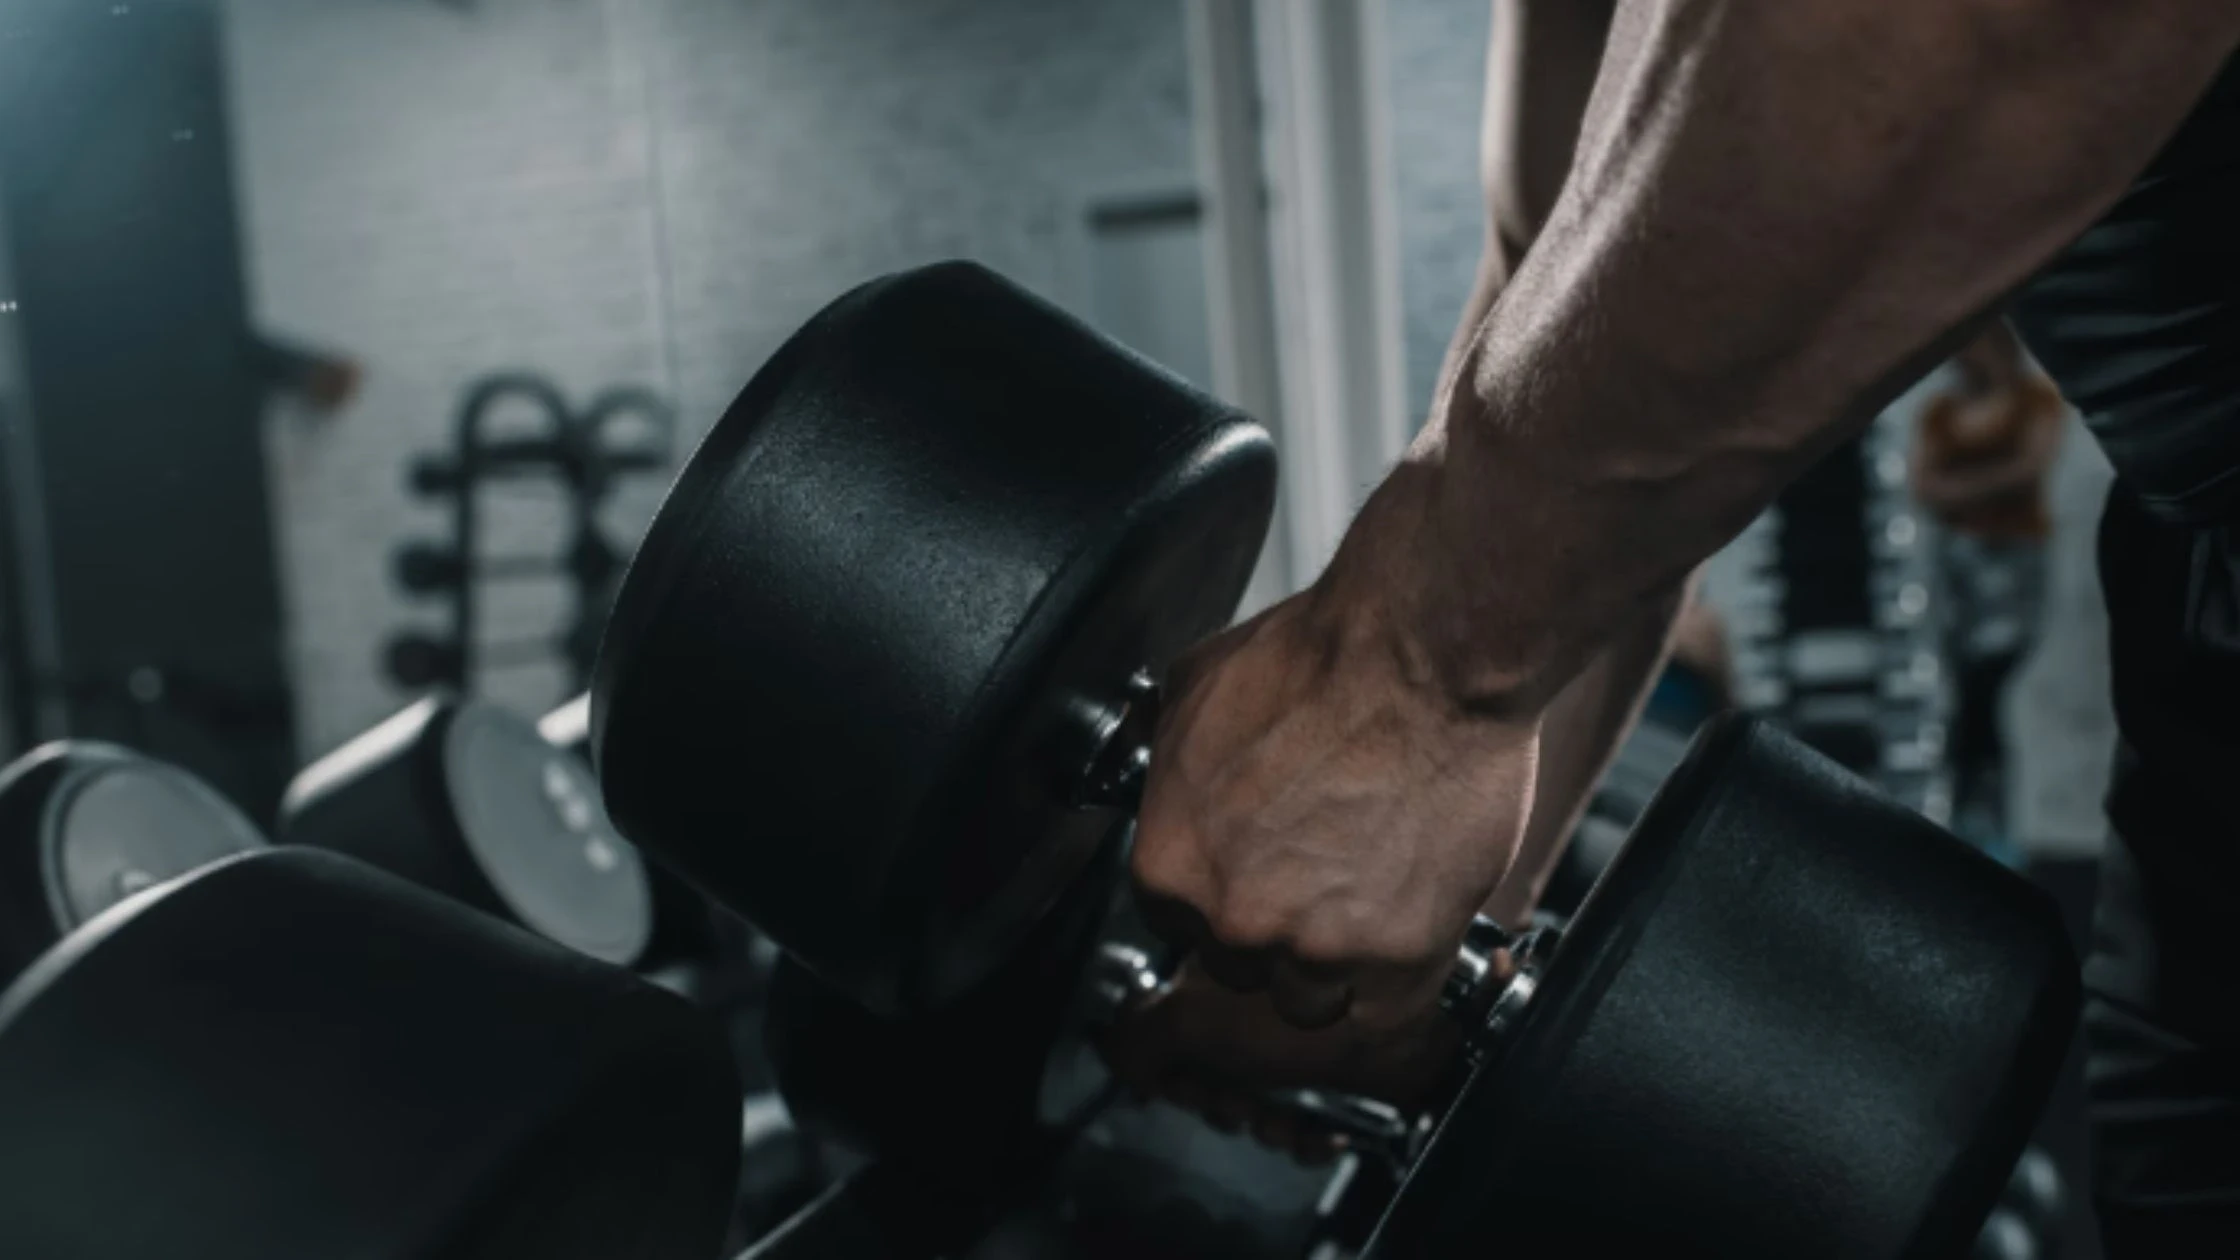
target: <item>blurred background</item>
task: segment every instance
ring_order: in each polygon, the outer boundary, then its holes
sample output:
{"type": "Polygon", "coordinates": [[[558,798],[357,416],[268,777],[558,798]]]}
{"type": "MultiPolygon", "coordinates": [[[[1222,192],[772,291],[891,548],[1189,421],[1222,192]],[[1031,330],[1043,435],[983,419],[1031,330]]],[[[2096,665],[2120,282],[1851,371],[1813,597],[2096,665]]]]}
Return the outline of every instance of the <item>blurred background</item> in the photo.
{"type": "MultiPolygon", "coordinates": [[[[0,757],[64,735],[108,738],[197,771],[262,819],[294,771],[435,687],[469,691],[535,716],[579,692],[611,587],[673,472],[765,357],[815,309],[864,278],[951,256],[984,261],[1271,424],[1286,463],[1278,521],[1251,598],[1255,607],[1312,580],[1359,501],[1425,416],[1484,242],[1478,152],[1489,0],[0,0],[0,757]]],[[[1925,412],[1957,386],[1943,368],[1713,562],[1704,589],[1710,660],[1726,701],[1777,713],[1917,806],[2087,907],[2112,735],[2090,538],[2109,473],[2089,444],[2070,433],[2043,482],[2044,531],[1990,542],[1942,525],[1911,494],[1925,412]]]]}

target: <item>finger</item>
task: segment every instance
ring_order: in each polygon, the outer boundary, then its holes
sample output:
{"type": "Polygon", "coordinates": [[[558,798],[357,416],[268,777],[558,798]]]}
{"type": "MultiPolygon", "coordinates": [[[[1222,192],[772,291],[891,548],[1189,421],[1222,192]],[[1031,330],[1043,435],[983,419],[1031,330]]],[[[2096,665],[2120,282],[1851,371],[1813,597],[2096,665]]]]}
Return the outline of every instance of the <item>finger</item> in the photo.
{"type": "Polygon", "coordinates": [[[1354,974],[1353,996],[1348,1018],[1366,1029],[1387,1032],[1419,1023],[1434,1009],[1456,963],[1456,953],[1447,953],[1419,963],[1382,965],[1358,969],[1354,974]]]}
{"type": "Polygon", "coordinates": [[[1236,1134],[1244,1132],[1254,1113],[1254,1103],[1234,1088],[1209,1088],[1203,1113],[1208,1123],[1223,1133],[1236,1134]]]}
{"type": "Polygon", "coordinates": [[[1305,1128],[1297,1114],[1290,1109],[1267,1101],[1261,1101],[1255,1108],[1250,1121],[1250,1132],[1255,1140],[1270,1149],[1291,1154],[1300,1147],[1306,1134],[1305,1128]]]}
{"type": "Polygon", "coordinates": [[[1254,993],[1268,986],[1272,970],[1272,957],[1266,950],[1237,948],[1224,945],[1208,937],[1200,942],[1195,959],[1206,976],[1222,987],[1240,993],[1254,993]]]}
{"type": "Polygon", "coordinates": [[[1334,965],[1314,963],[1283,955],[1276,959],[1269,971],[1267,988],[1270,1001],[1279,1017],[1295,1027],[1305,1030],[1326,1028],[1341,1021],[1353,1006],[1354,991],[1345,970],[1334,965]]]}

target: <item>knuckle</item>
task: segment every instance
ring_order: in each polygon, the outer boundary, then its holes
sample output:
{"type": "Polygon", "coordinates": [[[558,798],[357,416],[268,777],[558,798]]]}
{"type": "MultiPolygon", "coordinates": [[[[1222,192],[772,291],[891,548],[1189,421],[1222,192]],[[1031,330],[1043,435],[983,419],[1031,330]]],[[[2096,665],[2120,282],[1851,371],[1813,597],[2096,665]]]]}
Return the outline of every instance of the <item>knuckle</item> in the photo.
{"type": "Polygon", "coordinates": [[[1139,893],[1151,899],[1175,903],[1205,911],[1212,900],[1210,881],[1205,876],[1204,867],[1189,850],[1187,843],[1162,842],[1148,843],[1140,838],[1130,858],[1130,873],[1139,893]]]}
{"type": "Polygon", "coordinates": [[[1440,939],[1413,915],[1352,913],[1319,916],[1304,926],[1291,943],[1291,953],[1307,966],[1327,970],[1416,970],[1441,957],[1443,952],[1440,939]]]}
{"type": "Polygon", "coordinates": [[[1218,899],[1208,920],[1211,936],[1222,945],[1236,950],[1261,951],[1287,947],[1289,940],[1290,915],[1281,904],[1266,898],[1230,894],[1218,899]]]}

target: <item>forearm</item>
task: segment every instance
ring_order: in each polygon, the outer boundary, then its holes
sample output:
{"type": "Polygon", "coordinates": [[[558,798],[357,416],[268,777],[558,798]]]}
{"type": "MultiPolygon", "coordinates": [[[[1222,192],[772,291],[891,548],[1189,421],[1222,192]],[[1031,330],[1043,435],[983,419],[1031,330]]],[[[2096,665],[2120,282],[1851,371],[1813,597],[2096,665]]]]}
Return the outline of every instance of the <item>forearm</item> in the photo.
{"type": "MultiPolygon", "coordinates": [[[[1557,199],[1573,157],[1608,33],[1614,0],[1492,0],[1479,166],[1487,213],[1483,253],[1472,294],[1441,371],[1450,388],[1459,380],[1476,335],[1506,282],[1519,268],[1557,199]]],[[[1483,911],[1514,927],[1528,919],[1594,787],[1639,711],[1664,656],[1675,609],[1659,608],[1628,626],[1562,690],[1543,720],[1532,812],[1512,865],[1483,911]]]]}
{"type": "Polygon", "coordinates": [[[1539,762],[1532,813],[1512,864],[1483,911],[1512,929],[1525,927],[1591,798],[1623,740],[1637,720],[1671,651],[1673,629],[1686,593],[1680,598],[1651,608],[1646,615],[1622,627],[1612,641],[1561,691],[1542,718],[1539,762]]]}
{"type": "Polygon", "coordinates": [[[1673,599],[1690,570],[1745,525],[1799,469],[1864,423],[1969,321],[2091,220],[2136,175],[2240,36],[2240,17],[2192,0],[2101,5],[2078,0],[1624,0],[1587,119],[1577,163],[1540,239],[1479,326],[1437,415],[1341,549],[1329,580],[1378,585],[1379,629],[1412,670],[1472,709],[1536,713],[1623,628],[1673,599]]]}
{"type": "MultiPolygon", "coordinates": [[[[1480,294],[1490,297],[1515,271],[1558,199],[1576,151],[1582,121],[1602,60],[1615,0],[1493,0],[1482,116],[1480,160],[1488,223],[1485,260],[1480,277],[1480,294]]],[[[1487,307],[1477,307],[1450,357],[1457,358],[1487,307]]]]}

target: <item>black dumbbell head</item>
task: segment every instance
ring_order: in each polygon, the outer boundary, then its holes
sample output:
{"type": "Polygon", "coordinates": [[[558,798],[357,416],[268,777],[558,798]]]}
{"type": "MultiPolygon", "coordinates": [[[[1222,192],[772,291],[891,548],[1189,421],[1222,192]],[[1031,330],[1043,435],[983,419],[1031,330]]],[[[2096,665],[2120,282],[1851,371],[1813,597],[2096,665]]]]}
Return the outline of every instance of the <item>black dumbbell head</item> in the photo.
{"type": "Polygon", "coordinates": [[[651,931],[651,902],[643,860],[610,826],[598,799],[596,782],[580,759],[544,741],[534,723],[493,704],[432,695],[305,768],[289,787],[281,807],[280,839],[346,852],[597,958],[625,964],[639,956],[651,931]]]}
{"type": "Polygon", "coordinates": [[[425,498],[436,498],[458,492],[461,487],[459,470],[455,462],[443,456],[420,456],[411,461],[408,470],[407,482],[414,495],[425,498]]]}
{"type": "Polygon", "coordinates": [[[1732,715],[1708,724],[1567,928],[1520,1020],[1462,1091],[1371,1244],[1370,1260],[1450,1257],[1492,1237],[1513,1249],[1756,1260],[1884,1260],[1964,1253],[2003,1189],[2067,1051],[2080,999],[2076,962],[2057,911],[2025,881],[1768,724],[1732,715]]]}
{"type": "Polygon", "coordinates": [[[0,771],[0,983],[4,983],[64,935],[132,895],[217,860],[265,845],[261,831],[237,808],[191,774],[114,745],[91,741],[62,741],[41,746],[0,771]]]}
{"type": "Polygon", "coordinates": [[[394,577],[399,586],[408,592],[426,594],[455,590],[467,580],[465,562],[456,550],[440,544],[421,541],[402,544],[394,555],[394,577]]]}
{"type": "Polygon", "coordinates": [[[424,632],[403,632],[392,638],[384,651],[384,664],[389,677],[400,686],[412,690],[459,684],[463,671],[463,657],[457,647],[424,632]]]}
{"type": "Polygon", "coordinates": [[[1016,1165],[1036,1124],[1057,1124],[1066,1105],[1052,1072],[1055,1051],[1082,1045],[1076,993],[1104,930],[1115,890],[1124,878],[1124,848],[1103,849],[1048,915],[1039,920],[1004,964],[974,989],[937,1008],[895,1017],[876,1015],[796,963],[782,960],[773,978],[764,1020],[765,1050],[792,1117],[804,1131],[870,1158],[937,1176],[958,1192],[993,1171],[1016,1165]]]}
{"type": "Polygon", "coordinates": [[[70,935],[0,996],[0,1232],[12,1257],[330,1257],[481,1260],[710,1260],[720,1246],[737,1173],[740,1091],[725,1039],[687,1003],[615,969],[536,939],[340,855],[282,845],[226,860],[131,900],[70,935]]]}
{"type": "Polygon", "coordinates": [[[829,307],[777,352],[711,432],[673,487],[624,580],[594,675],[592,728],[608,806],[625,834],[673,863],[831,982],[883,1011],[923,1008],[965,991],[996,967],[1114,831],[1111,812],[1070,808],[1094,713],[1121,702],[1135,670],[1159,667],[1232,616],[1260,552],[1274,497],[1274,460],[1268,436],[1252,422],[986,270],[959,262],[866,284],[829,307]]]}
{"type": "MultiPolygon", "coordinates": [[[[641,853],[652,900],[653,927],[645,948],[637,961],[640,970],[655,970],[677,964],[738,963],[746,935],[743,924],[710,901],[657,858],[641,853]]],[[[539,719],[536,728],[543,739],[589,766],[591,754],[588,733],[589,696],[586,692],[562,703],[539,719]]]]}

